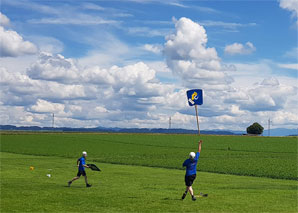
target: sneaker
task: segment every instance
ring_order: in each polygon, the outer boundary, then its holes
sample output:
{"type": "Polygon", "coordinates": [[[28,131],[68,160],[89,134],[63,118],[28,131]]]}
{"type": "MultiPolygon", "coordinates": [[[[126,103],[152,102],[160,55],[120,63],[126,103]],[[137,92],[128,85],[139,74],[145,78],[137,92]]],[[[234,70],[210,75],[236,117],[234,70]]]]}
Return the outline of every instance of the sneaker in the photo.
{"type": "Polygon", "coordinates": [[[93,185],[87,184],[86,187],[91,187],[93,185]]]}
{"type": "Polygon", "coordinates": [[[185,192],[182,197],[182,199],[183,201],[186,196],[185,192]]]}
{"type": "Polygon", "coordinates": [[[72,182],[70,180],[68,183],[68,186],[69,188],[72,182]]]}
{"type": "Polygon", "coordinates": [[[192,196],[192,201],[196,201],[196,197],[194,196],[192,196]]]}

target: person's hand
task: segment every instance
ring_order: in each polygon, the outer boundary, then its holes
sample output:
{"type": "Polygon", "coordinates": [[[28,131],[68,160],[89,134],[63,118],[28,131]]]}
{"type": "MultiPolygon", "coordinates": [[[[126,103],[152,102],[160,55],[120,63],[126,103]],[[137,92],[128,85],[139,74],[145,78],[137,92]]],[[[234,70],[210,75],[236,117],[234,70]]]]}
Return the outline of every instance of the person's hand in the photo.
{"type": "Polygon", "coordinates": [[[200,140],[199,143],[200,144],[204,141],[200,140]]]}

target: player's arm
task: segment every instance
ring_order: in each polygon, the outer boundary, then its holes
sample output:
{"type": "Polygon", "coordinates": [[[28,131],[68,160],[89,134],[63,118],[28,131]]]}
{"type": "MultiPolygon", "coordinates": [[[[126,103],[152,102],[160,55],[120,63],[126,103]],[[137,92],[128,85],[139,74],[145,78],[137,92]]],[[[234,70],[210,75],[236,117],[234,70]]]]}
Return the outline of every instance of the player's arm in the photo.
{"type": "Polygon", "coordinates": [[[83,165],[83,167],[88,168],[90,167],[87,165],[86,166],[85,160],[85,158],[82,163],[83,165]]]}
{"type": "Polygon", "coordinates": [[[78,168],[80,164],[80,160],[78,158],[77,162],[77,166],[78,168]]]}
{"type": "Polygon", "coordinates": [[[203,141],[201,140],[200,139],[198,146],[198,151],[200,154],[201,150],[201,146],[203,141]]]}

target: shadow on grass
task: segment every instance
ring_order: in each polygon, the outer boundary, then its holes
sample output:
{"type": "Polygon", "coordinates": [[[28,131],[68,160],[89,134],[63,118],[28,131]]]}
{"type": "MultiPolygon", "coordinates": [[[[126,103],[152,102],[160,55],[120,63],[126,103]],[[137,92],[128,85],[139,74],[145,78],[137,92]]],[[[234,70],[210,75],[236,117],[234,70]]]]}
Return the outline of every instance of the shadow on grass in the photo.
{"type": "Polygon", "coordinates": [[[171,198],[167,197],[162,199],[163,200],[175,200],[175,201],[180,200],[183,201],[181,200],[183,199],[179,198],[174,197],[176,198],[170,197],[171,198]]]}

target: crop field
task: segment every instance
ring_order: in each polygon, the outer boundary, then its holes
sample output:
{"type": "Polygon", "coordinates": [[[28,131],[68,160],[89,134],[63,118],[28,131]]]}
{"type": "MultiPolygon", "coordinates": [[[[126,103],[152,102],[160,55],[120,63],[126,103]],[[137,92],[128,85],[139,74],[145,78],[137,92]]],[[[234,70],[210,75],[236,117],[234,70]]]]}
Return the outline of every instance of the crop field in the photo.
{"type": "MultiPolygon", "coordinates": [[[[71,158],[77,158],[79,153],[83,150],[87,151],[92,161],[119,164],[147,166],[165,168],[182,169],[181,165],[184,158],[187,158],[190,151],[197,151],[197,146],[198,136],[194,135],[169,135],[147,134],[77,134],[73,133],[59,134],[1,134],[1,151],[5,152],[43,156],[55,156],[71,158]]],[[[230,174],[298,180],[297,171],[297,137],[257,137],[235,136],[200,136],[203,141],[203,150],[200,157],[199,171],[230,174]]]]}
{"type": "Polygon", "coordinates": [[[197,179],[194,184],[194,190],[197,195],[201,192],[210,194],[207,198],[199,196],[197,201],[193,202],[188,195],[184,201],[179,200],[185,189],[184,182],[184,171],[181,165],[191,151],[196,151],[197,147],[198,136],[194,135],[124,134],[60,133],[19,133],[1,132],[1,212],[294,212],[298,212],[297,194],[298,190],[297,163],[297,137],[269,137],[223,136],[200,136],[203,142],[201,155],[199,161],[197,179]],[[84,149],[88,154],[87,163],[95,163],[101,168],[102,172],[86,171],[92,187],[87,189],[82,178],[72,184],[70,188],[66,187],[68,181],[77,174],[76,160],[84,149]],[[29,170],[29,166],[34,166],[34,171],[29,170]],[[46,175],[51,174],[51,179],[46,175]]]}

